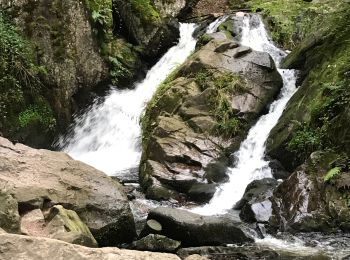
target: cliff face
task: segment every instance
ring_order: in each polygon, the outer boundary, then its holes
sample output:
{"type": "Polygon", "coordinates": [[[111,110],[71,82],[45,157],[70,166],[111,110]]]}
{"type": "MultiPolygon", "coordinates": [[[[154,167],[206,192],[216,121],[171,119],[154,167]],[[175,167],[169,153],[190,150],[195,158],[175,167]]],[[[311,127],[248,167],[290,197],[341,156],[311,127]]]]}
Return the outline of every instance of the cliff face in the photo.
{"type": "Polygon", "coordinates": [[[47,1],[17,0],[9,1],[1,0],[1,48],[6,51],[2,52],[3,73],[0,90],[3,98],[1,111],[6,117],[1,118],[0,127],[2,135],[9,137],[13,140],[20,141],[36,147],[48,147],[56,133],[65,129],[71,121],[72,115],[82,107],[90,103],[95,95],[92,91],[101,92],[110,82],[117,87],[126,87],[141,74],[150,62],[154,62],[163,52],[178,40],[178,27],[176,17],[186,10],[193,1],[165,2],[102,0],[104,1],[88,0],[75,2],[51,0],[47,1]]]}

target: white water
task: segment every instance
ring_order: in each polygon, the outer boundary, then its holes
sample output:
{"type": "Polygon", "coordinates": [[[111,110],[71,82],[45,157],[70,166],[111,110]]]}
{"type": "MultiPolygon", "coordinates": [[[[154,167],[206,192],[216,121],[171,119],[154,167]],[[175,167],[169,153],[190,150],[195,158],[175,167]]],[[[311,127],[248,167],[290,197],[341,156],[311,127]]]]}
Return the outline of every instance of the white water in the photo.
{"type": "Polygon", "coordinates": [[[58,146],[68,153],[75,159],[80,160],[110,175],[114,175],[138,166],[141,155],[141,132],[139,120],[147,102],[149,101],[160,84],[178,65],[182,64],[195,48],[196,40],[191,36],[196,28],[195,24],[180,24],[180,39],[178,44],[170,49],[148,73],[143,81],[137,84],[133,90],[124,90],[112,89],[109,94],[101,104],[96,103],[83,115],[75,119],[74,127],[66,136],[57,141],[58,146]]]}
{"type": "MultiPolygon", "coordinates": [[[[296,90],[296,78],[295,71],[291,70],[286,70],[278,69],[283,79],[284,85],[281,91],[279,98],[270,105],[269,113],[261,117],[256,124],[251,128],[245,141],[243,141],[239,149],[235,154],[237,161],[236,165],[228,170],[229,178],[228,182],[219,187],[211,201],[202,207],[193,209],[194,212],[205,215],[223,214],[232,208],[241,198],[247,186],[251,181],[268,177],[272,177],[271,170],[267,161],[264,160],[265,150],[265,144],[269,134],[272,129],[277,123],[288,101],[292,96],[296,90]]],[[[241,43],[255,50],[267,52],[272,56],[277,66],[286,54],[275,46],[269,38],[262,22],[255,26],[251,26],[250,16],[245,16],[244,20],[241,43]]]]}

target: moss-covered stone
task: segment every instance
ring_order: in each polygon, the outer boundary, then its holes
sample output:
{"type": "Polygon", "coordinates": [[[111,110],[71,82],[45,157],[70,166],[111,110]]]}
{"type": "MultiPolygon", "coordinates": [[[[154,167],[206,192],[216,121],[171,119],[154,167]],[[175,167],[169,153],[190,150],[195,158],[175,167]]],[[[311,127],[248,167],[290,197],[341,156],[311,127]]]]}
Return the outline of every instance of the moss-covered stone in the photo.
{"type": "Polygon", "coordinates": [[[97,247],[97,243],[95,239],[91,233],[89,229],[81,220],[76,212],[72,210],[68,210],[60,205],[56,205],[51,208],[46,219],[47,223],[46,228],[49,233],[50,233],[50,237],[68,242],[68,243],[79,244],[92,247],[97,247]]]}

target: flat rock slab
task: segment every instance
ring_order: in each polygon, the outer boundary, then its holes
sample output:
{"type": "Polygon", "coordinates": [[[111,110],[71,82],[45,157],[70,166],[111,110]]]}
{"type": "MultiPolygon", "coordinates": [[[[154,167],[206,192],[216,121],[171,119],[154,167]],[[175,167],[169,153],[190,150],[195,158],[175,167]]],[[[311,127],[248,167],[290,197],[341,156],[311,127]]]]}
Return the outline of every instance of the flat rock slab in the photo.
{"type": "Polygon", "coordinates": [[[116,245],[116,244],[130,241],[136,234],[134,222],[127,198],[120,184],[102,172],[81,162],[74,160],[65,153],[34,149],[21,144],[14,145],[6,139],[0,137],[0,189],[6,189],[14,198],[18,203],[19,213],[22,214],[29,210],[37,208],[46,209],[58,204],[62,205],[67,209],[74,210],[91,231],[98,242],[100,246],[116,245]]]}
{"type": "Polygon", "coordinates": [[[46,238],[30,237],[12,234],[4,234],[0,233],[0,259],[32,260],[63,259],[86,260],[134,260],[181,260],[178,256],[171,254],[147,252],[128,250],[122,250],[118,248],[90,248],[82,246],[70,244],[62,241],[46,238]]]}

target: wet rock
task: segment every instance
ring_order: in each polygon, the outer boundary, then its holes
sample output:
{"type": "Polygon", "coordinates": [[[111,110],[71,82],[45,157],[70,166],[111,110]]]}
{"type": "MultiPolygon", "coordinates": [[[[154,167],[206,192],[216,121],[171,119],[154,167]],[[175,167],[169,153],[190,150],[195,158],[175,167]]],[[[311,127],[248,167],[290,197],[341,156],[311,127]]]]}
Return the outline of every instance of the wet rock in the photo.
{"type": "Polygon", "coordinates": [[[0,243],[1,253],[0,257],[3,259],[20,259],[33,260],[62,259],[87,260],[97,260],[95,259],[106,260],[114,259],[123,260],[138,260],[142,259],[163,260],[165,259],[170,260],[181,260],[178,256],[172,254],[149,252],[136,251],[132,250],[122,250],[116,247],[94,248],[90,248],[72,244],[69,244],[65,242],[54,239],[24,236],[4,233],[6,234],[0,234],[0,243]]]}
{"type": "Polygon", "coordinates": [[[270,178],[266,178],[261,180],[256,180],[252,182],[248,185],[242,198],[235,207],[237,209],[241,209],[240,215],[241,219],[247,222],[267,222],[271,216],[272,212],[272,204],[270,200],[273,194],[274,189],[277,187],[278,183],[275,179],[270,178]]]}
{"type": "Polygon", "coordinates": [[[177,253],[182,259],[194,254],[197,254],[212,260],[231,259],[279,259],[279,254],[275,250],[252,245],[243,245],[245,246],[231,247],[211,246],[195,247],[181,248],[177,253]]]}
{"type": "Polygon", "coordinates": [[[331,168],[331,163],[337,158],[337,154],[316,152],[311,155],[309,160],[301,166],[286,180],[278,186],[271,199],[273,210],[273,214],[270,219],[269,224],[276,229],[283,230],[290,230],[308,232],[314,231],[327,232],[334,231],[344,228],[344,231],[348,232],[347,228],[349,224],[350,214],[350,210],[345,199],[349,192],[343,193],[337,190],[336,186],[324,181],[324,177],[331,168]]]}
{"type": "Polygon", "coordinates": [[[21,144],[14,145],[6,139],[0,137],[0,159],[2,166],[2,171],[0,177],[0,187],[6,186],[9,193],[13,194],[13,198],[18,202],[18,207],[21,214],[31,210],[39,208],[45,210],[57,204],[63,205],[67,209],[74,210],[80,218],[88,227],[98,242],[101,246],[114,245],[132,240],[136,234],[134,222],[127,198],[120,184],[101,172],[81,162],[74,160],[66,154],[61,152],[54,152],[46,150],[38,150],[30,148],[21,144]]]}
{"type": "Polygon", "coordinates": [[[197,184],[193,184],[191,188],[189,189],[188,194],[191,200],[199,202],[207,202],[212,198],[215,193],[218,186],[218,184],[213,183],[209,184],[205,183],[195,183],[197,184]]]}
{"type": "Polygon", "coordinates": [[[285,170],[285,169],[281,163],[277,160],[272,159],[272,160],[269,161],[269,167],[271,168],[273,177],[278,180],[279,179],[283,179],[281,180],[287,179],[290,175],[291,173],[285,170]]]}
{"type": "Polygon", "coordinates": [[[253,50],[250,47],[242,46],[238,48],[237,48],[235,53],[233,55],[234,58],[238,58],[245,55],[246,54],[250,53],[253,50]]]}
{"type": "Polygon", "coordinates": [[[196,254],[211,260],[236,259],[244,260],[257,259],[276,259],[274,260],[283,259],[298,259],[303,260],[314,259],[327,260],[331,258],[319,252],[320,253],[311,252],[307,254],[304,252],[299,252],[296,250],[293,252],[277,248],[271,248],[266,246],[260,245],[249,245],[224,247],[222,246],[211,246],[182,248],[176,253],[182,258],[186,259],[191,255],[196,254]]]}
{"type": "MultiPolygon", "coordinates": [[[[222,53],[230,49],[233,49],[238,47],[240,45],[236,42],[232,41],[233,42],[228,42],[224,44],[222,44],[216,48],[215,49],[214,51],[218,53],[222,53]]],[[[238,49],[237,52],[239,52],[238,49]]]]}
{"type": "Polygon", "coordinates": [[[208,164],[205,168],[205,172],[204,176],[206,180],[210,183],[217,183],[226,182],[228,179],[227,169],[229,165],[228,159],[224,157],[214,162],[208,164]]]}
{"type": "Polygon", "coordinates": [[[234,221],[230,218],[226,216],[222,216],[218,217],[214,216],[203,216],[183,210],[179,209],[159,207],[151,211],[148,216],[148,219],[154,219],[162,225],[162,230],[161,234],[173,239],[181,242],[183,246],[219,245],[229,243],[239,243],[239,244],[253,241],[251,237],[247,234],[244,226],[240,223],[234,221]]]}
{"type": "Polygon", "coordinates": [[[137,241],[133,242],[132,247],[137,250],[148,251],[169,252],[174,252],[180,247],[181,243],[181,242],[174,240],[162,235],[152,234],[150,234],[146,236],[137,241]]]}
{"type": "Polygon", "coordinates": [[[245,192],[241,200],[237,202],[236,206],[235,204],[235,209],[241,210],[246,204],[255,201],[263,201],[271,197],[275,188],[277,187],[278,183],[275,179],[271,178],[264,178],[264,179],[252,181],[246,188],[245,192]]]}

